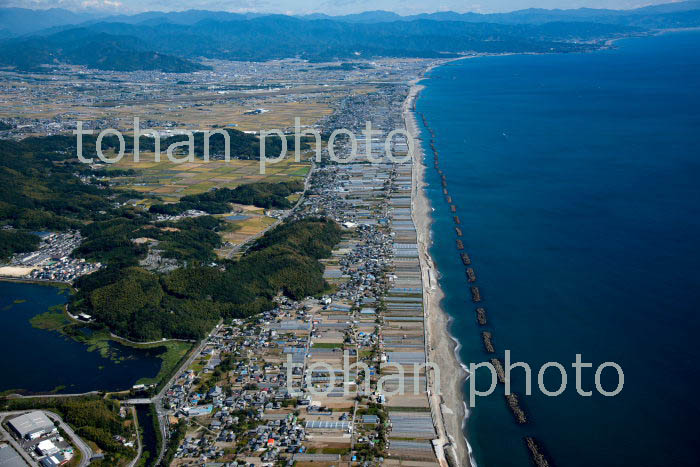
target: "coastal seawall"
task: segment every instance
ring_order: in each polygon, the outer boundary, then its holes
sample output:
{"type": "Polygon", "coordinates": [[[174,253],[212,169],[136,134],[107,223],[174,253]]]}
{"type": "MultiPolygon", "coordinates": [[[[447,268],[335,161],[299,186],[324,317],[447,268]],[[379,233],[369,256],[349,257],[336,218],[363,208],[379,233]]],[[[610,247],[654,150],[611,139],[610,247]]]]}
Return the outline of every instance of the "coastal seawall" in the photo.
{"type": "MultiPolygon", "coordinates": [[[[475,303],[476,320],[479,326],[488,328],[480,331],[484,354],[489,356],[501,384],[505,384],[505,374],[500,358],[494,357],[497,353],[492,326],[488,323],[485,307],[480,305],[484,298],[480,287],[477,283],[477,274],[467,248],[469,240],[465,238],[463,228],[455,198],[448,191],[449,182],[445,171],[441,168],[439,151],[436,146],[436,133],[422,112],[416,112],[421,119],[423,127],[430,137],[429,149],[424,149],[433,155],[433,166],[437,174],[442,193],[441,199],[446,202],[447,214],[452,216],[454,223],[455,245],[464,270],[466,286],[471,296],[471,302],[475,303]]],[[[454,319],[440,307],[440,301],[444,296],[438,283],[431,288],[439,290],[440,298],[433,304],[427,303],[425,307],[429,315],[427,321],[432,322],[435,315],[447,315],[447,325],[441,328],[446,336],[457,344],[452,353],[463,374],[469,375],[466,368],[460,361],[459,352],[461,345],[449,332],[449,323],[454,319]]],[[[505,404],[513,416],[513,421],[518,425],[528,424],[528,417],[520,402],[519,398],[515,393],[505,394],[505,404]]],[[[535,465],[548,465],[549,461],[544,453],[540,441],[533,441],[523,438],[528,448],[530,459],[535,465]],[[543,459],[546,464],[541,464],[543,459]]],[[[418,182],[422,188],[415,199],[426,198],[425,165],[423,161],[425,154],[420,151],[414,161],[415,171],[418,175],[418,182]]],[[[432,216],[430,202],[426,199],[427,208],[422,216],[427,224],[422,233],[431,233],[432,216]]],[[[422,245],[426,250],[424,260],[431,273],[434,266],[430,255],[427,250],[433,240],[422,245]]],[[[466,438],[462,436],[467,447],[469,465],[476,465],[470,446],[466,438]]],[[[463,434],[468,413],[463,402],[465,409],[461,414],[463,422],[462,429],[463,434]]],[[[463,460],[451,461],[459,465],[466,465],[466,455],[463,460]]],[[[414,136],[419,135],[414,117],[411,122],[415,127],[414,136]]],[[[426,302],[431,300],[431,291],[426,291],[426,302]]],[[[459,456],[459,448],[455,445],[453,452],[455,456],[459,456]]],[[[438,360],[431,356],[428,361],[447,361],[441,358],[438,360]]],[[[421,232],[419,221],[414,221],[421,232]]],[[[413,109],[415,113],[415,95],[413,101],[413,109]]],[[[445,429],[449,434],[450,427],[446,425],[445,429]]],[[[459,395],[464,400],[464,392],[459,395]]],[[[422,86],[414,93],[417,95],[422,86]]],[[[463,375],[459,380],[464,383],[463,375]]],[[[420,208],[420,202],[415,204],[420,208]]],[[[451,453],[446,448],[445,453],[451,453]]],[[[447,248],[446,244],[440,248],[447,248]]],[[[437,330],[433,326],[434,334],[437,330]]],[[[413,213],[418,216],[418,211],[413,213]]],[[[434,202],[440,203],[439,199],[434,202]]],[[[440,347],[439,341],[436,346],[440,347]]]]}
{"type": "MultiPolygon", "coordinates": [[[[429,250],[431,243],[432,208],[425,192],[423,149],[421,144],[416,144],[413,156],[412,195],[412,216],[416,226],[420,260],[424,286],[424,307],[427,361],[440,364],[440,395],[433,392],[436,384],[434,372],[430,374],[428,382],[430,405],[438,438],[433,443],[437,452],[444,452],[445,459],[440,459],[442,464],[445,460],[452,466],[474,466],[471,450],[464,433],[467,412],[464,400],[463,385],[468,374],[466,368],[458,358],[459,344],[449,333],[450,318],[440,305],[444,295],[436,279],[437,275],[429,250]]],[[[404,119],[407,130],[416,142],[422,143],[414,112],[416,100],[423,86],[413,82],[403,108],[404,119]]]]}

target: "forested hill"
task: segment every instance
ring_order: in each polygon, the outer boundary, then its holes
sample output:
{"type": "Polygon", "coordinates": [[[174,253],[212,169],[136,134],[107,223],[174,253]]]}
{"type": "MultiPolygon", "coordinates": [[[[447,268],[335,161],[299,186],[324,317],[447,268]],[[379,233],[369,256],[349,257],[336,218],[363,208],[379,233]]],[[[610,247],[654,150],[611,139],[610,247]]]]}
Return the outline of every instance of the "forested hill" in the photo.
{"type": "Polygon", "coordinates": [[[165,204],[155,204],[150,207],[150,212],[158,214],[177,215],[192,209],[206,212],[210,214],[220,214],[230,212],[230,203],[249,205],[265,208],[289,209],[293,204],[286,198],[293,193],[303,191],[304,187],[303,181],[294,181],[273,183],[259,182],[241,185],[233,189],[227,188],[219,188],[201,194],[184,196],[177,203],[165,204]]]}
{"type": "MultiPolygon", "coordinates": [[[[61,63],[84,65],[90,68],[121,71],[146,70],[186,73],[205,68],[192,60],[198,57],[233,60],[265,60],[295,57],[319,61],[360,56],[369,58],[381,56],[424,57],[452,56],[463,51],[490,52],[539,52],[553,50],[569,51],[582,50],[589,47],[565,42],[538,28],[471,24],[460,22],[439,24],[432,21],[401,22],[381,24],[354,24],[324,20],[307,21],[283,16],[270,16],[244,21],[220,21],[208,20],[192,25],[136,25],[104,22],[47,35],[0,40],[0,66],[23,71],[39,71],[61,63]]],[[[611,34],[628,32],[627,28],[607,27],[611,34]]],[[[592,38],[586,32],[584,38],[592,38]]]]}
{"type": "MultiPolygon", "coordinates": [[[[119,207],[129,198],[142,198],[143,194],[111,189],[106,182],[93,179],[89,184],[79,178],[105,175],[78,161],[76,154],[76,137],[58,136],[30,137],[20,141],[0,140],[0,260],[16,253],[34,250],[39,239],[31,231],[81,229],[86,238],[82,247],[84,255],[100,261],[113,261],[122,264],[133,264],[144,255],[143,249],[130,241],[143,235],[135,232],[150,221],[151,214],[137,212],[119,207]]],[[[281,184],[261,184],[186,198],[182,204],[161,205],[160,213],[175,212],[180,208],[205,210],[212,213],[227,212],[228,203],[236,202],[268,208],[289,208],[289,203],[285,197],[304,188],[298,183],[286,182],[281,184]]],[[[188,232],[172,232],[157,230],[148,235],[158,237],[170,255],[182,260],[209,260],[214,257],[211,248],[218,246],[219,236],[215,233],[219,226],[217,221],[190,221],[188,232]],[[194,235],[197,241],[186,247],[191,239],[188,235],[194,235]]],[[[260,141],[254,136],[230,128],[231,155],[244,159],[258,158],[260,141]]],[[[84,135],[83,140],[84,157],[95,158],[95,135],[84,135]]],[[[216,135],[210,139],[212,154],[222,153],[224,137],[216,135]]],[[[267,138],[266,143],[268,153],[279,153],[281,145],[279,138],[267,138]]],[[[115,135],[103,138],[103,148],[116,148],[120,144],[115,135]]],[[[202,155],[203,138],[200,132],[195,137],[195,154],[202,155]]],[[[141,150],[153,149],[154,139],[141,137],[141,150]]],[[[162,140],[162,149],[185,136],[173,136],[162,140]]],[[[133,149],[133,137],[124,135],[127,154],[133,149]]],[[[109,171],[110,176],[129,175],[118,171],[109,171]]]]}
{"type": "Polygon", "coordinates": [[[54,23],[42,13],[39,24],[55,24],[47,29],[34,29],[28,24],[31,10],[0,9],[0,18],[10,17],[16,24],[4,30],[0,37],[11,35],[16,36],[0,40],[0,67],[18,70],[38,70],[61,63],[77,64],[104,70],[154,70],[185,73],[205,69],[200,58],[261,61],[270,59],[295,58],[323,61],[352,58],[399,57],[450,57],[465,53],[482,52],[572,52],[588,50],[608,39],[663,28],[700,26],[700,1],[686,3],[624,11],[582,9],[578,10],[529,10],[491,15],[445,12],[404,17],[388,12],[370,12],[342,17],[315,15],[300,17],[277,15],[238,15],[224,12],[190,11],[171,13],[150,12],[132,16],[118,16],[86,19],[75,15],[58,15],[54,23]],[[33,35],[17,36],[13,31],[31,30],[33,35]]]}
{"type": "Polygon", "coordinates": [[[327,287],[323,274],[323,267],[317,260],[330,256],[332,247],[340,241],[340,227],[333,221],[322,219],[307,219],[285,223],[265,234],[251,250],[238,261],[224,261],[220,266],[212,267],[195,263],[167,274],[157,274],[135,266],[123,267],[114,266],[80,278],[75,284],[79,291],[71,300],[71,310],[87,312],[116,334],[132,339],[148,341],[164,338],[197,339],[203,337],[220,318],[244,318],[274,307],[272,300],[279,292],[297,299],[323,292],[327,287]]]}
{"type": "Polygon", "coordinates": [[[150,49],[147,44],[140,43],[136,38],[122,35],[107,34],[83,28],[79,28],[47,36],[34,36],[27,38],[14,38],[0,41],[0,65],[23,71],[41,71],[61,63],[85,66],[92,69],[123,71],[150,70],[169,72],[186,73],[210,68],[193,61],[150,49]]]}
{"type": "MultiPolygon", "coordinates": [[[[222,242],[220,234],[228,226],[219,218],[210,215],[162,222],[154,213],[124,204],[127,199],[144,195],[113,189],[102,178],[108,172],[94,170],[74,158],[74,137],[53,136],[30,138],[20,141],[0,140],[0,257],[34,249],[39,241],[32,231],[78,229],[84,239],[73,255],[102,263],[104,268],[75,282],[78,293],[71,297],[70,307],[75,313],[85,312],[95,317],[97,325],[130,339],[148,341],[169,338],[199,339],[222,318],[247,317],[274,306],[272,299],[281,293],[297,299],[324,292],[327,288],[320,259],[330,256],[332,248],[340,241],[341,229],[333,220],[315,218],[283,223],[265,234],[238,261],[218,259],[215,252],[222,242]],[[139,264],[155,248],[161,257],[171,259],[179,268],[167,273],[146,270],[139,264]]],[[[224,189],[188,199],[196,207],[218,212],[226,210],[232,202],[289,208],[291,204],[284,198],[293,192],[303,190],[303,184],[293,181],[276,183],[260,182],[231,189],[224,189]]],[[[94,140],[85,148],[89,156],[94,150],[94,140]]],[[[130,176],[125,171],[109,172],[121,176],[130,176]]]]}

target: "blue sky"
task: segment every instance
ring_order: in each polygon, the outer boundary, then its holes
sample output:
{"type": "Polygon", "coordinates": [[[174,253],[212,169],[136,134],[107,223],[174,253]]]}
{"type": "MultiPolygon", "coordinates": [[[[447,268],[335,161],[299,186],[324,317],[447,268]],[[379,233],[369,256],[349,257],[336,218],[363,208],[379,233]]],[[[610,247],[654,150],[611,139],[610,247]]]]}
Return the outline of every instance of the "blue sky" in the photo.
{"type": "Polygon", "coordinates": [[[482,13],[509,11],[533,7],[542,8],[559,8],[564,9],[585,7],[621,9],[635,8],[652,4],[669,3],[670,0],[437,0],[433,1],[419,0],[0,0],[0,7],[50,8],[54,7],[65,8],[78,11],[95,10],[113,13],[132,13],[156,10],[165,11],[195,9],[222,10],[236,12],[271,12],[293,14],[300,14],[318,12],[330,14],[344,14],[372,10],[386,10],[406,14],[451,10],[461,12],[473,11],[482,13]]]}

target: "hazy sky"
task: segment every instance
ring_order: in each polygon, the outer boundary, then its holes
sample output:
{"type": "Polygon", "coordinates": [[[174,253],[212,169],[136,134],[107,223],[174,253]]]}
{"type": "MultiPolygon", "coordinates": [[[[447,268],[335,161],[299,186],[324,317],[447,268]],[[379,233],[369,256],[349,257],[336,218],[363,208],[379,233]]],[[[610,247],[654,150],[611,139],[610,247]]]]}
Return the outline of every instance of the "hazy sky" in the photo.
{"type": "Polygon", "coordinates": [[[406,14],[451,10],[461,12],[473,11],[478,12],[502,12],[534,7],[551,9],[556,8],[566,9],[583,7],[625,9],[662,3],[669,3],[670,0],[437,0],[433,1],[419,0],[0,0],[0,7],[50,8],[55,7],[77,10],[96,10],[119,13],[131,13],[156,10],[166,11],[192,9],[223,10],[235,12],[272,12],[292,14],[300,14],[318,12],[332,14],[344,14],[372,10],[386,10],[406,14]]]}

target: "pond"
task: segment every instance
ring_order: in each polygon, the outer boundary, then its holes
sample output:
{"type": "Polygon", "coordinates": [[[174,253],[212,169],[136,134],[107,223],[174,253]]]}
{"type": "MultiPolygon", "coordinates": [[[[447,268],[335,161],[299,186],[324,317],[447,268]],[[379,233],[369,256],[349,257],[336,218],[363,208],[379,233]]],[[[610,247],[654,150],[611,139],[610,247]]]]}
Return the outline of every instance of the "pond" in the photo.
{"type": "Polygon", "coordinates": [[[164,351],[164,347],[142,350],[129,347],[110,341],[107,349],[97,350],[84,343],[78,342],[58,332],[38,328],[32,325],[31,319],[46,312],[52,307],[65,304],[69,298],[67,289],[41,284],[10,282],[0,282],[0,373],[0,392],[14,389],[37,393],[82,393],[96,390],[113,391],[129,389],[141,378],[156,377],[163,361],[157,356],[164,351]]]}

